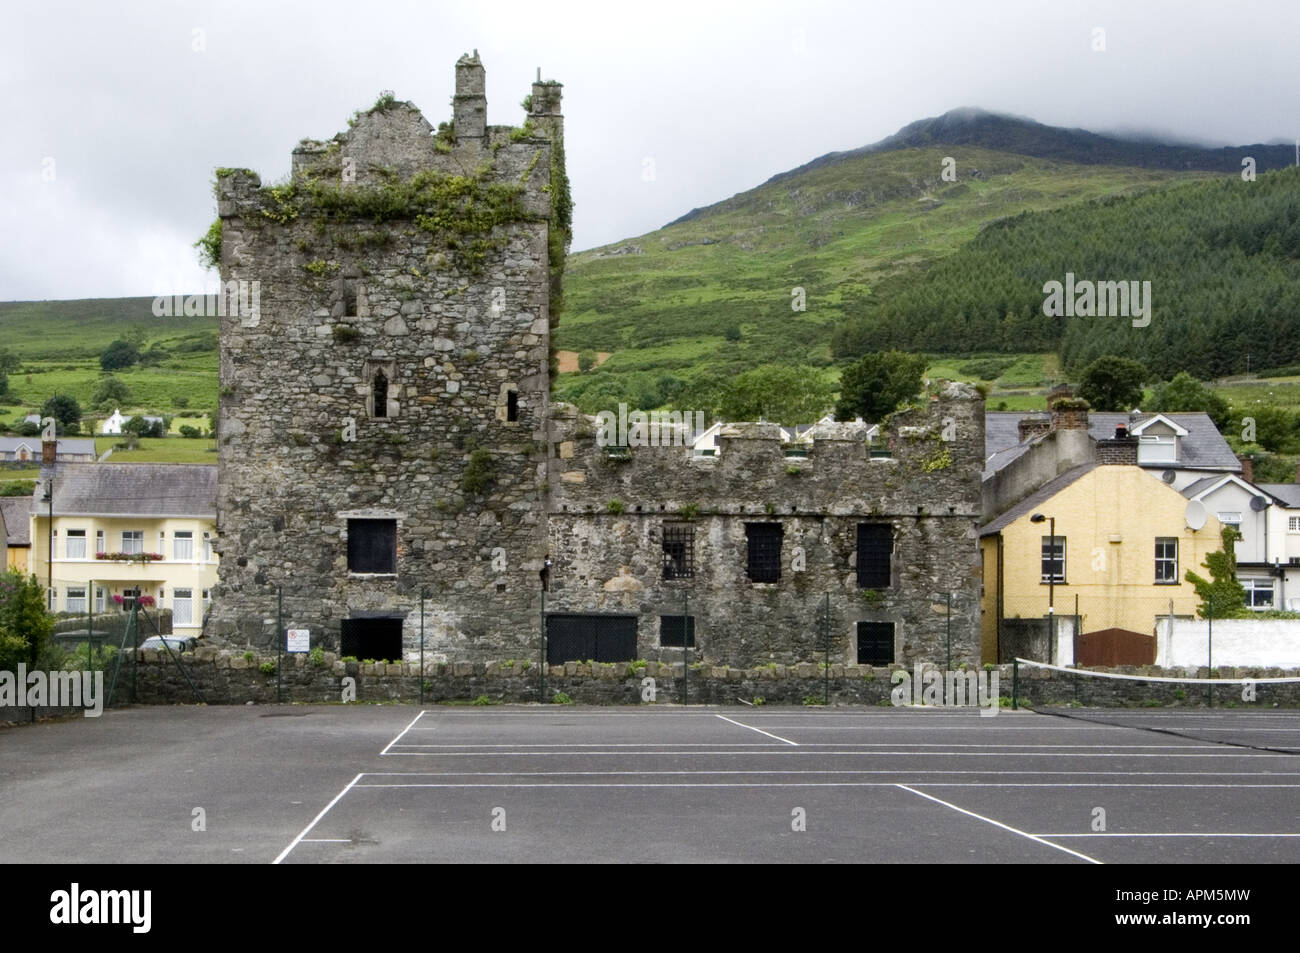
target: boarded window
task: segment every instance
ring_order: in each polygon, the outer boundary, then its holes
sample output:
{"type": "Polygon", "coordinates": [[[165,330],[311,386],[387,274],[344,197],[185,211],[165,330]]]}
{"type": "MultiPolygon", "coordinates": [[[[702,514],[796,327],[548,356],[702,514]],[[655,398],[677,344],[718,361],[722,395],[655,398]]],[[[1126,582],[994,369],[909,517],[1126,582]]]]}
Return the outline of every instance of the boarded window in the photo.
{"type": "Polygon", "coordinates": [[[635,616],[601,615],[548,615],[546,620],[547,636],[547,659],[549,664],[558,664],[569,661],[620,662],[637,658],[637,621],[635,616]]]}
{"type": "Polygon", "coordinates": [[[663,529],[663,579],[682,579],[694,577],[693,526],[689,524],[666,524],[663,529]]]}
{"type": "Polygon", "coordinates": [[[396,519],[348,519],[348,568],[350,572],[363,573],[396,573],[396,519]]]}
{"type": "Polygon", "coordinates": [[[660,616],[660,647],[695,647],[695,620],[693,616],[660,616]]]}
{"type": "Polygon", "coordinates": [[[862,665],[888,665],[894,663],[894,622],[880,622],[858,621],[857,626],[857,662],[862,665]]]}
{"type": "Polygon", "coordinates": [[[745,523],[748,542],[748,557],[747,574],[750,581],[758,583],[775,582],[780,581],[781,567],[781,551],[783,536],[783,526],[778,523],[745,523]]]}
{"type": "Polygon", "coordinates": [[[373,659],[377,661],[401,661],[403,657],[402,619],[391,617],[375,618],[355,618],[342,620],[340,647],[340,655],[352,656],[358,659],[373,659]]]}
{"type": "Polygon", "coordinates": [[[862,588],[880,589],[891,587],[891,558],[893,546],[893,532],[891,524],[862,523],[858,525],[857,538],[857,585],[862,588]]]}

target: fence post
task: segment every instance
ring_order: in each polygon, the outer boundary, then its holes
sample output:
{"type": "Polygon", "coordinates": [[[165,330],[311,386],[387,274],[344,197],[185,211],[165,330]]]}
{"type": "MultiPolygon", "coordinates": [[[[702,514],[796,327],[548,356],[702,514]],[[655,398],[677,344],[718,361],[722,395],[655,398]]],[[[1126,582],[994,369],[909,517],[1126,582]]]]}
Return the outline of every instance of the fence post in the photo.
{"type": "Polygon", "coordinates": [[[1019,659],[1017,657],[1013,659],[1013,693],[1012,697],[1013,701],[1012,706],[1013,710],[1018,710],[1019,668],[1019,659]]]}
{"type": "MultiPolygon", "coordinates": [[[[1212,635],[1213,603],[1212,596],[1207,595],[1207,621],[1208,625],[1207,666],[1207,675],[1210,680],[1214,678],[1212,659],[1212,635]]],[[[1212,683],[1207,686],[1208,698],[1208,707],[1212,708],[1214,703],[1213,694],[1213,685],[1212,683]]]]}

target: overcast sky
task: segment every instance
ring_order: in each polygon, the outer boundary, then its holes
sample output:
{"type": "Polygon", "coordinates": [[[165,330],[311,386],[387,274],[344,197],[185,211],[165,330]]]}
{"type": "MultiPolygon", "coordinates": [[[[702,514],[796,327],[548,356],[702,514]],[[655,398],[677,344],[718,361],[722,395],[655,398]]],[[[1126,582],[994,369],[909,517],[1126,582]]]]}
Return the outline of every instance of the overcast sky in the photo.
{"type": "Polygon", "coordinates": [[[819,155],[875,142],[910,122],[968,104],[1097,132],[1144,129],[1215,145],[1294,140],[1300,133],[1300,4],[1292,0],[1121,0],[1117,2],[1006,0],[815,2],[545,2],[345,0],[165,0],[117,3],[42,0],[5,5],[0,45],[0,301],[188,293],[216,280],[198,264],[192,244],[216,215],[209,184],[216,166],[248,166],[269,182],[288,174],[291,150],[301,137],[329,138],[386,89],[416,104],[433,124],[449,118],[454,61],[476,47],[487,71],[488,122],[517,125],[536,70],[565,84],[566,150],[575,203],[575,251],[649,232],[694,207],[716,202],[819,155]]]}

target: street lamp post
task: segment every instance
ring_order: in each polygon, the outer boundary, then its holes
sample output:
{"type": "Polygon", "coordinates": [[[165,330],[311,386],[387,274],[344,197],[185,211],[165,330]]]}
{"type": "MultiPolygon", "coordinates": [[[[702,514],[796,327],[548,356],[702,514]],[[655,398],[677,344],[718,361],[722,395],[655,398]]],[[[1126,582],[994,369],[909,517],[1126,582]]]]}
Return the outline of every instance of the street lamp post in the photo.
{"type": "Polygon", "coordinates": [[[1035,513],[1029,519],[1033,523],[1049,522],[1049,546],[1050,558],[1048,578],[1049,588],[1049,659],[1055,652],[1056,642],[1055,635],[1054,590],[1057,562],[1055,554],[1055,517],[1048,517],[1040,513],[1035,513]]]}

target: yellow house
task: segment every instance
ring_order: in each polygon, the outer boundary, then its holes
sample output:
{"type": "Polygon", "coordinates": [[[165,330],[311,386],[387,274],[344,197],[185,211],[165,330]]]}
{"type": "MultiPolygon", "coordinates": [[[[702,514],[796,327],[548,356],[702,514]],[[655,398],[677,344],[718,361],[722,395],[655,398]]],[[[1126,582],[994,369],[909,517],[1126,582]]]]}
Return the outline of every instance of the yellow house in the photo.
{"type": "Polygon", "coordinates": [[[31,497],[0,497],[0,513],[6,532],[4,570],[16,570],[25,575],[30,572],[30,514],[32,503],[31,497]]]}
{"type": "Polygon", "coordinates": [[[60,612],[112,611],[124,590],[136,587],[160,609],[171,609],[175,634],[199,635],[217,576],[218,558],[213,546],[215,535],[216,466],[93,463],[44,466],[34,494],[31,513],[32,571],[49,589],[50,610],[60,612]]]}
{"type": "Polygon", "coordinates": [[[1081,638],[1108,630],[1121,630],[1106,636],[1147,645],[1133,634],[1154,637],[1156,617],[1193,616],[1199,603],[1193,586],[1184,580],[1188,568],[1207,578],[1204,556],[1221,548],[1220,522],[1167,484],[1155,474],[1135,465],[1095,463],[1079,465],[1055,478],[980,529],[983,562],[982,649],[984,659],[998,658],[1000,640],[1006,656],[1007,620],[1046,619],[1051,599],[1058,621],[1079,613],[1081,638]]]}

